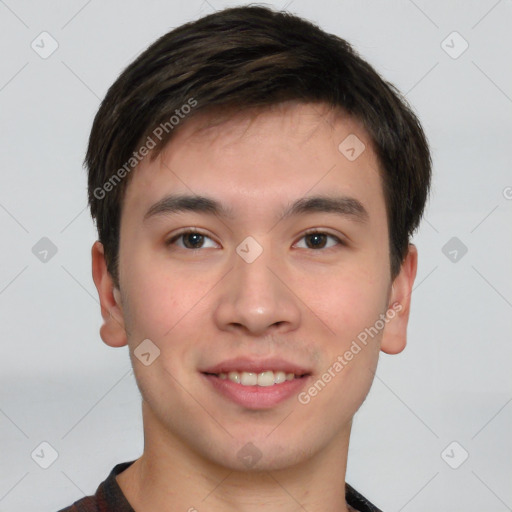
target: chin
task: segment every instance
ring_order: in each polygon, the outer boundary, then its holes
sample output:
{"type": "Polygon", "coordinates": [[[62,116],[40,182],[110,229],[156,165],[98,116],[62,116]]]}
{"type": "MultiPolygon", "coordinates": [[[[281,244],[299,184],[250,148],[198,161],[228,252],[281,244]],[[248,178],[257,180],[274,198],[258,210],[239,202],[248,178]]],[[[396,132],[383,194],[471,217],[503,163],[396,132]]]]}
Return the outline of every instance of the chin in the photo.
{"type": "MultiPolygon", "coordinates": [[[[310,459],[316,451],[314,446],[304,447],[303,436],[296,440],[286,435],[282,439],[287,441],[285,446],[282,440],[277,443],[268,438],[267,432],[258,439],[249,440],[248,438],[230,441],[230,446],[224,447],[224,453],[215,453],[210,460],[215,464],[233,471],[253,473],[284,470],[303,463],[310,459]]],[[[323,447],[318,446],[318,451],[323,447]]]]}

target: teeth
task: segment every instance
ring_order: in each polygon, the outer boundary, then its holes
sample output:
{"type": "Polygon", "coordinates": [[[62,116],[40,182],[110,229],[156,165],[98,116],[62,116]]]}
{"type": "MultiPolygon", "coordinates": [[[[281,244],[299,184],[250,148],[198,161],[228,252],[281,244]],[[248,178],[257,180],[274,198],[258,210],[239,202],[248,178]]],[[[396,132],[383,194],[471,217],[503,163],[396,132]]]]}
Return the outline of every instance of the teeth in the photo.
{"type": "Polygon", "coordinates": [[[286,373],[282,371],[265,371],[260,373],[231,371],[232,372],[218,374],[219,378],[224,380],[228,379],[233,382],[246,386],[252,386],[256,385],[264,387],[282,383],[288,380],[292,380],[296,377],[294,373],[286,373]]]}
{"type": "Polygon", "coordinates": [[[257,385],[258,383],[258,374],[250,372],[242,372],[240,375],[240,383],[244,386],[250,386],[257,385]]]}
{"type": "Polygon", "coordinates": [[[284,382],[286,379],[286,375],[284,372],[280,371],[274,373],[274,382],[277,384],[284,382]]]}
{"type": "Polygon", "coordinates": [[[240,383],[240,376],[238,372],[235,372],[233,371],[228,373],[228,379],[236,383],[240,383]]]}
{"type": "MultiPolygon", "coordinates": [[[[264,371],[266,372],[259,373],[257,379],[257,385],[260,386],[270,386],[274,385],[275,380],[274,373],[273,371],[264,371]]],[[[243,379],[242,382],[243,384],[243,379]]]]}

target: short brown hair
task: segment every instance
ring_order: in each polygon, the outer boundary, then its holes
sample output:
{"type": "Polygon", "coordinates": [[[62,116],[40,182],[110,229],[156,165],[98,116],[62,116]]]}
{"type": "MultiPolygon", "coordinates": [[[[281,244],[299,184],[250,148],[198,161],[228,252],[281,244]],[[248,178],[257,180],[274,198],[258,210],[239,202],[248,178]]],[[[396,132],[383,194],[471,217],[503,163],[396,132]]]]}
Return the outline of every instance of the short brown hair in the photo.
{"type": "Polygon", "coordinates": [[[344,40],[295,15],[261,6],[252,5],[225,9],[179,27],[160,37],[128,66],[109,89],[94,119],[84,163],[88,169],[88,197],[91,214],[96,223],[100,241],[104,247],[107,267],[117,287],[119,286],[118,261],[121,208],[125,190],[130,180],[130,169],[136,167],[139,147],[151,147],[151,160],[167,144],[178,126],[213,107],[240,110],[266,107],[290,100],[324,103],[343,110],[362,122],[369,135],[379,161],[389,228],[390,273],[394,280],[408,251],[409,239],[419,224],[429,192],[431,177],[431,158],[427,140],[420,123],[405,99],[393,85],[387,82],[344,40]]]}

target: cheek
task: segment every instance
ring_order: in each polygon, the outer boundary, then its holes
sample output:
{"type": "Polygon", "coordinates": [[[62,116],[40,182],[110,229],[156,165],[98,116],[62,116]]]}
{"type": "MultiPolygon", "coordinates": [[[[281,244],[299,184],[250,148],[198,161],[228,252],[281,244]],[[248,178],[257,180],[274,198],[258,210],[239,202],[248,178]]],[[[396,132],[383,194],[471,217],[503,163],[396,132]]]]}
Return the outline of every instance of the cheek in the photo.
{"type": "Polygon", "coordinates": [[[330,327],[332,336],[342,343],[349,341],[365,328],[373,325],[381,313],[385,311],[386,305],[387,286],[385,279],[381,279],[377,272],[365,269],[361,267],[356,268],[344,269],[337,273],[333,272],[328,276],[323,278],[323,286],[319,287],[318,282],[304,283],[305,303],[330,327]]]}
{"type": "Polygon", "coordinates": [[[324,354],[321,380],[329,380],[329,390],[323,395],[324,407],[332,411],[334,417],[341,421],[348,421],[361,405],[370,389],[378,362],[382,330],[375,330],[376,323],[385,309],[386,289],[382,282],[377,282],[362,273],[355,272],[345,279],[342,286],[325,294],[322,300],[318,302],[318,307],[324,307],[320,315],[333,331],[324,341],[324,354]]]}
{"type": "Polygon", "coordinates": [[[136,330],[145,337],[152,337],[158,338],[164,336],[186,317],[191,311],[201,310],[200,300],[207,292],[211,284],[200,276],[177,271],[161,260],[144,258],[142,254],[140,258],[126,258],[125,284],[125,290],[130,299],[131,322],[136,330]]]}
{"type": "Polygon", "coordinates": [[[160,395],[177,403],[181,400],[187,401],[187,396],[183,395],[183,389],[175,382],[174,377],[188,389],[192,389],[193,382],[189,382],[197,355],[197,348],[205,331],[198,324],[208,318],[208,301],[204,299],[213,285],[203,278],[190,277],[190,273],[178,273],[165,268],[158,268],[154,265],[147,267],[143,266],[133,267],[132,278],[130,282],[129,297],[130,320],[131,328],[128,341],[137,380],[148,401],[160,395]],[[145,338],[151,340],[159,351],[155,363],[145,368],[136,359],[136,349],[145,338]]]}

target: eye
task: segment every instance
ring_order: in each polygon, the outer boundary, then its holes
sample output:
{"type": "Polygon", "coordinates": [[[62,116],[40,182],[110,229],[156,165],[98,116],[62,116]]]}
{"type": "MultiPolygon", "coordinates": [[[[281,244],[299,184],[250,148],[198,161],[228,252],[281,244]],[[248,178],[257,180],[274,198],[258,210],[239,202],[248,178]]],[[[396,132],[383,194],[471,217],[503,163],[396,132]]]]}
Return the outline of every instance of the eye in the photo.
{"type": "Polygon", "coordinates": [[[210,240],[213,244],[208,247],[215,247],[216,247],[216,243],[212,239],[206,235],[194,230],[190,230],[179,233],[166,242],[166,246],[175,245],[183,249],[194,249],[209,248],[204,245],[205,240],[210,240]],[[179,241],[180,243],[176,243],[179,241]]]}
{"type": "Polygon", "coordinates": [[[305,239],[311,243],[306,242],[306,247],[302,247],[300,248],[313,249],[328,249],[333,247],[337,245],[344,245],[344,243],[341,239],[334,235],[320,231],[314,230],[306,233],[301,239],[301,240],[305,239]],[[328,245],[328,238],[335,242],[330,244],[332,245],[328,245]]]}
{"type": "MultiPolygon", "coordinates": [[[[195,250],[205,248],[214,248],[218,245],[210,237],[196,230],[189,230],[180,233],[174,236],[166,242],[166,246],[175,245],[183,249],[188,249],[195,250]],[[209,239],[210,245],[205,244],[209,239]]],[[[343,241],[337,236],[317,230],[305,233],[300,240],[306,240],[306,244],[297,247],[315,250],[318,249],[329,249],[338,245],[345,245],[343,241]],[[329,238],[331,242],[329,245],[329,238]]]]}

